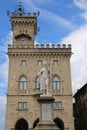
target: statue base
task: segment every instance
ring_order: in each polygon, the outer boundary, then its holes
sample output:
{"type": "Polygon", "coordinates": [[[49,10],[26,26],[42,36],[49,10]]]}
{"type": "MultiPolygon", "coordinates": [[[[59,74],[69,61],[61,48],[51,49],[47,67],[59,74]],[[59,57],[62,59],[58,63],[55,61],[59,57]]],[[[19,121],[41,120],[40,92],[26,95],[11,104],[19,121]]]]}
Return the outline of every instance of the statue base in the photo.
{"type": "Polygon", "coordinates": [[[40,120],[35,129],[36,130],[52,130],[50,129],[55,130],[60,130],[54,122],[53,120],[52,113],[52,104],[54,101],[54,97],[53,99],[52,95],[40,95],[39,99],[38,100],[38,101],[40,105],[40,120]]]}

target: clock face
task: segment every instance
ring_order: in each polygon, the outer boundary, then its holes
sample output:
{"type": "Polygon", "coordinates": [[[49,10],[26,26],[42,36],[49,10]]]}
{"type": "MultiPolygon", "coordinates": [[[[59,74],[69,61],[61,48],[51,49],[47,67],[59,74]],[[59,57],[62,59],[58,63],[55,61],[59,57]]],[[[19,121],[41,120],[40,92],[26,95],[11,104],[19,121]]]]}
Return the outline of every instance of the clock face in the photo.
{"type": "Polygon", "coordinates": [[[24,44],[25,43],[25,39],[21,39],[21,43],[24,44]]]}

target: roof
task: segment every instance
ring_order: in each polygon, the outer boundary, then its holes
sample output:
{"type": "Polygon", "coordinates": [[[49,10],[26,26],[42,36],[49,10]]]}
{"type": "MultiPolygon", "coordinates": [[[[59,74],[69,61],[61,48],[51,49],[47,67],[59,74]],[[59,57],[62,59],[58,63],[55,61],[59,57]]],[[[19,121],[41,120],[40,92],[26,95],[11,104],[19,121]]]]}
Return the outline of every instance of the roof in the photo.
{"type": "Polygon", "coordinates": [[[85,88],[86,90],[87,86],[87,83],[77,91],[73,97],[75,98],[77,95],[84,91],[85,88]]]}

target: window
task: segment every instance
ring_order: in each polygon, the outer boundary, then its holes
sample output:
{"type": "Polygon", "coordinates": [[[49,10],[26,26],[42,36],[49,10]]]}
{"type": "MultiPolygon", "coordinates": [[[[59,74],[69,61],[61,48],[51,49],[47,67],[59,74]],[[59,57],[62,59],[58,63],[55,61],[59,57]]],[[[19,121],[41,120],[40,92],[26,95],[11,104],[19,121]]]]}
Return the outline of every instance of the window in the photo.
{"type": "Polygon", "coordinates": [[[27,81],[26,76],[25,78],[24,76],[20,78],[19,83],[19,89],[22,90],[26,90],[27,88],[27,81]]]}
{"type": "Polygon", "coordinates": [[[38,60],[38,65],[42,65],[42,60],[38,60]]]}
{"type": "Polygon", "coordinates": [[[20,63],[24,66],[26,65],[26,61],[24,60],[20,63]]]}
{"type": "Polygon", "coordinates": [[[56,60],[54,60],[53,63],[53,65],[58,65],[58,61],[56,60]]]}
{"type": "Polygon", "coordinates": [[[53,104],[53,108],[56,108],[61,109],[62,107],[62,102],[54,102],[53,104]]]}
{"type": "Polygon", "coordinates": [[[60,90],[60,81],[58,77],[57,76],[53,78],[52,85],[53,90],[60,90]]]}
{"type": "Polygon", "coordinates": [[[36,79],[36,89],[40,89],[40,78],[38,76],[36,79]]]}
{"type": "Polygon", "coordinates": [[[27,102],[18,102],[18,109],[26,109],[27,107],[27,102]]]}
{"type": "Polygon", "coordinates": [[[53,103],[53,108],[56,108],[56,102],[53,103]]]}
{"type": "Polygon", "coordinates": [[[57,106],[58,104],[58,108],[62,108],[62,102],[58,102],[57,106]]]}

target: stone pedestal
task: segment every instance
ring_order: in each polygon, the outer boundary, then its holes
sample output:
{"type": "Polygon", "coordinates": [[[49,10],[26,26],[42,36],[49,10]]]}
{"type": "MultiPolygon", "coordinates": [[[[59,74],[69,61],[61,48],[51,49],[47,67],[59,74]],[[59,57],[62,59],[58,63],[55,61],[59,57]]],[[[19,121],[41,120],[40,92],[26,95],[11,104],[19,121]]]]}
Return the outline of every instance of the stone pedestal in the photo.
{"type": "Polygon", "coordinates": [[[52,113],[52,104],[54,100],[52,96],[50,95],[41,95],[38,100],[38,101],[40,105],[40,120],[35,129],[36,130],[52,130],[50,129],[55,130],[60,130],[56,125],[53,120],[52,113]]]}

